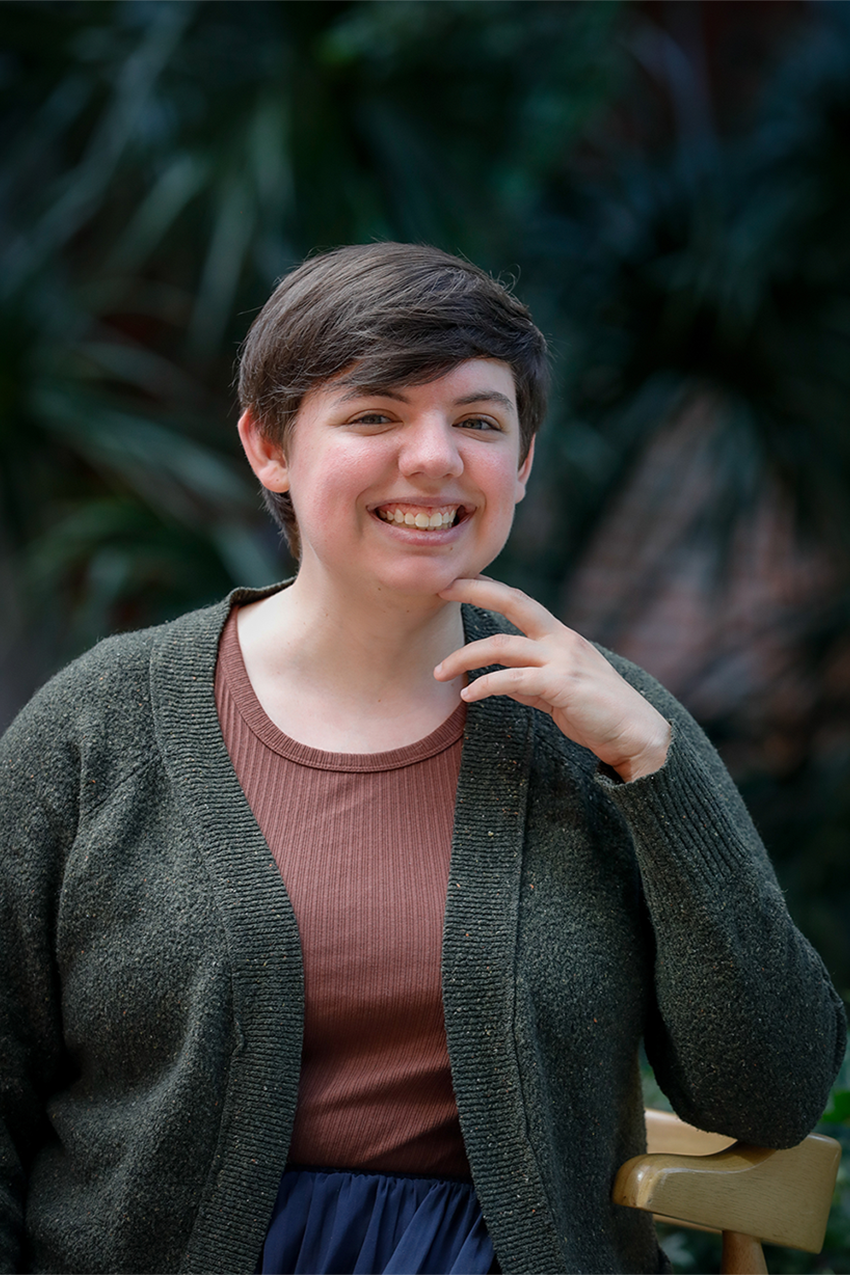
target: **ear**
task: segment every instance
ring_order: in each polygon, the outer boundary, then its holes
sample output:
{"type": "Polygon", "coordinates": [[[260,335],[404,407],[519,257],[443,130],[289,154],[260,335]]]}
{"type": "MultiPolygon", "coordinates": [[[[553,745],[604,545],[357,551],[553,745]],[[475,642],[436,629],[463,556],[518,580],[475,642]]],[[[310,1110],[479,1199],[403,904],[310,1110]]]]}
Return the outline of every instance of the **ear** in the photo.
{"type": "Polygon", "coordinates": [[[532,437],[528,452],[525,458],[519,468],[517,478],[515,499],[515,503],[519,503],[524,497],[533,462],[536,438],[532,437]]]}
{"type": "Polygon", "coordinates": [[[263,486],[271,491],[284,492],[289,490],[289,476],[286,458],[281,447],[262,431],[252,411],[248,409],[243,413],[238,422],[238,430],[243,447],[249,463],[255,475],[263,486]]]}

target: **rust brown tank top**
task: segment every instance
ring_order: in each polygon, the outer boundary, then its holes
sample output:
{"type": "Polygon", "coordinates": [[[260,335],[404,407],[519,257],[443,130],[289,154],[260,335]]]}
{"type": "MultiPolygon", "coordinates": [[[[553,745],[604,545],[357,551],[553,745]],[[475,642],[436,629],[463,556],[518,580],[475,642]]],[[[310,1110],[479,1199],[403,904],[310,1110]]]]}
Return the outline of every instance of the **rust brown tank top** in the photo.
{"type": "Polygon", "coordinates": [[[242,788],[282,874],[297,918],[304,958],[306,1005],[301,1081],[289,1162],[293,1164],[469,1177],[451,1082],[441,998],[440,961],[454,810],[465,709],[463,705],[430,736],[406,748],[379,754],[331,754],[301,745],[281,732],[265,714],[250,684],[240,650],[234,610],[222,635],[214,690],[224,738],[242,788]]]}

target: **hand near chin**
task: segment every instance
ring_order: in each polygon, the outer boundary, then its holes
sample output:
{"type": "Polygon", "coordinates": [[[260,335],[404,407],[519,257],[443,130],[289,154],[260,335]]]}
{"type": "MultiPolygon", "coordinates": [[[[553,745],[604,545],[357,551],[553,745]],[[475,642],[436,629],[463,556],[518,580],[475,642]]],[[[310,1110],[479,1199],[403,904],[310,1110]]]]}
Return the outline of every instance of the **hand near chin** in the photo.
{"type": "Polygon", "coordinates": [[[469,704],[498,694],[549,713],[563,734],[592,752],[627,782],[659,770],[666,758],[671,736],[670,724],[643,696],[624,680],[592,644],[554,618],[544,607],[518,590],[481,576],[474,579],[459,579],[438,595],[447,600],[468,603],[503,614],[522,635],[499,634],[471,643],[453,652],[435,668],[435,678],[447,682],[473,669],[495,664],[505,667],[479,677],[460,693],[469,704]]]}

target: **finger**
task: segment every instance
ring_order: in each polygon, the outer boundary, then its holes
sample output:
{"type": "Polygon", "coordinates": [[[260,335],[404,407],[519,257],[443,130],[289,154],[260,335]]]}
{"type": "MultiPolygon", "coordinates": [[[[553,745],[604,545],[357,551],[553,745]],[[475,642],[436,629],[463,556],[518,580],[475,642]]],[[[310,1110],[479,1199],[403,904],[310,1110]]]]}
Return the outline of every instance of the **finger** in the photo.
{"type": "Polygon", "coordinates": [[[497,634],[468,644],[453,652],[437,665],[434,671],[435,678],[440,681],[450,681],[461,673],[495,664],[513,667],[524,666],[540,666],[544,661],[545,657],[538,644],[533,640],[523,636],[507,634],[497,634]]]}
{"type": "Polygon", "coordinates": [[[550,706],[546,696],[540,692],[545,689],[541,684],[539,669],[524,667],[500,669],[495,672],[483,675],[461,690],[461,696],[468,703],[477,702],[493,696],[506,696],[524,703],[530,703],[550,712],[550,706]]]}
{"type": "Polygon", "coordinates": [[[447,600],[466,602],[479,607],[499,612],[531,638],[540,637],[552,631],[559,623],[542,605],[521,591],[501,582],[480,576],[476,578],[459,578],[438,594],[447,600]]]}

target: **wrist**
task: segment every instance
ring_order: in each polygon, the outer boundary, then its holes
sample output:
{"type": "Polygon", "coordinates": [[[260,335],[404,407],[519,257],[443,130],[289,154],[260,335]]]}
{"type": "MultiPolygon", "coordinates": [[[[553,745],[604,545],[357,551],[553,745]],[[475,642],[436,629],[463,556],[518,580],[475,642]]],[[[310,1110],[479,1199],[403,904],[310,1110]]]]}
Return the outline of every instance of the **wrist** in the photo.
{"type": "Polygon", "coordinates": [[[666,762],[672,737],[671,723],[660,717],[661,726],[657,735],[636,754],[616,764],[613,768],[623,782],[633,782],[656,772],[662,768],[666,762]]]}

